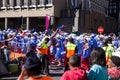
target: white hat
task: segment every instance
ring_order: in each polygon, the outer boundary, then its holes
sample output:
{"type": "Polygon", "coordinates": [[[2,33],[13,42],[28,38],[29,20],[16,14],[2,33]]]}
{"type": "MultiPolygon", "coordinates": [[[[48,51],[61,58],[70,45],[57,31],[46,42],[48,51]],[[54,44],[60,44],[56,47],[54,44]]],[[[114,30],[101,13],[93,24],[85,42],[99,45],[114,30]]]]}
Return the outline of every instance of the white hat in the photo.
{"type": "Polygon", "coordinates": [[[120,52],[118,51],[111,54],[114,56],[118,56],[120,59],[120,52]]]}

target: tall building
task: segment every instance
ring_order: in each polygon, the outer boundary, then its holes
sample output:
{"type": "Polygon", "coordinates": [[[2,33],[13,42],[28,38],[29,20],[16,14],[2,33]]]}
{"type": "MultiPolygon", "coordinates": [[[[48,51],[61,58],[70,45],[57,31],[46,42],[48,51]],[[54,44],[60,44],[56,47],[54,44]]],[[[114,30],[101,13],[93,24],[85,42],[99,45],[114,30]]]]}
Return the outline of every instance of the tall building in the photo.
{"type": "MultiPolygon", "coordinates": [[[[67,20],[66,22],[67,24],[68,22],[69,26],[72,21],[74,24],[72,24],[72,31],[77,31],[77,30],[81,32],[97,32],[97,28],[101,26],[106,27],[105,21],[107,13],[108,5],[108,1],[106,0],[76,0],[78,1],[72,0],[66,0],[68,1],[67,4],[68,2],[67,10],[65,10],[63,11],[63,15],[65,18],[68,13],[69,23],[67,20]],[[76,5],[71,5],[74,4],[76,5]],[[77,5],[79,6],[74,6],[77,5]],[[65,13],[66,11],[66,15],[65,13]]],[[[64,19],[60,20],[63,21],[63,20],[64,19]]]]}
{"type": "MultiPolygon", "coordinates": [[[[97,28],[100,26],[102,26],[105,28],[105,32],[109,32],[111,31],[107,29],[107,27],[109,23],[111,27],[111,22],[114,26],[115,23],[113,18],[109,18],[107,14],[108,14],[108,0],[1,0],[0,3],[0,29],[4,28],[6,29],[10,27],[11,28],[19,27],[22,25],[23,28],[26,29],[30,29],[34,28],[39,29],[45,26],[45,16],[48,15],[49,15],[51,19],[50,22],[50,26],[53,28],[57,28],[58,25],[60,25],[64,24],[66,26],[62,29],[65,31],[70,32],[76,31],[85,32],[97,32],[97,28]]],[[[113,31],[115,31],[115,29],[110,30],[113,31]]],[[[113,29],[113,25],[112,27],[113,29]]]]}
{"type": "Polygon", "coordinates": [[[115,18],[117,21],[117,31],[120,35],[120,0],[109,0],[109,6],[108,11],[108,15],[115,18]]]}
{"type": "Polygon", "coordinates": [[[117,25],[117,32],[120,32],[120,20],[119,22],[120,18],[119,20],[120,16],[119,18],[120,10],[120,0],[107,0],[109,1],[108,10],[108,15],[115,18],[118,24],[117,25]]]}
{"type": "Polygon", "coordinates": [[[120,8],[120,0],[107,0],[109,1],[108,10],[108,15],[114,17],[118,20],[119,13],[120,9],[119,6],[120,8]]]}

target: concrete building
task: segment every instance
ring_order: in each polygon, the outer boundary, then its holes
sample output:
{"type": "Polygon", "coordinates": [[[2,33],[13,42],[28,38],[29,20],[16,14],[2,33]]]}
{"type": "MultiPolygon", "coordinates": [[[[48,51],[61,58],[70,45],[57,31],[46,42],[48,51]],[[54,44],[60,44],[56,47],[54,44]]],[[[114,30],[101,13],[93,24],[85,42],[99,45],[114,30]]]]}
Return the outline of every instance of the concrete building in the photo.
{"type": "Polygon", "coordinates": [[[116,32],[117,29],[116,28],[117,22],[115,18],[108,16],[108,9],[109,5],[108,7],[109,3],[108,0],[79,0],[78,5],[79,3],[79,6],[75,8],[73,7],[71,7],[72,1],[73,0],[68,0],[68,6],[67,10],[64,10],[63,13],[65,19],[65,21],[62,17],[61,24],[63,20],[64,22],[62,23],[65,23],[69,25],[69,27],[64,29],[66,30],[64,31],[71,29],[71,31],[89,32],[97,33],[97,31],[98,27],[102,26],[103,27],[105,31],[104,31],[105,33],[116,32]],[[66,20],[66,15],[68,14],[69,21],[66,20]],[[70,26],[70,23],[74,23],[72,24],[70,26]],[[66,13],[65,15],[65,11],[67,11],[66,13]]]}
{"type": "MultiPolygon", "coordinates": [[[[78,31],[83,32],[97,32],[97,29],[99,26],[103,26],[106,30],[107,24],[106,23],[112,24],[109,21],[113,20],[110,18],[108,18],[107,14],[108,4],[108,0],[1,0],[0,3],[0,28],[4,28],[6,29],[10,27],[12,28],[19,27],[22,25],[25,29],[30,29],[34,28],[39,29],[45,25],[45,16],[48,14],[51,18],[50,27],[51,25],[53,29],[58,27],[56,27],[56,26],[64,24],[66,26],[62,29],[65,31],[70,32],[78,31]]],[[[107,32],[110,32],[109,29],[107,32]]],[[[105,29],[105,33],[106,31],[105,29]]]]}
{"type": "MultiPolygon", "coordinates": [[[[107,0],[109,1],[108,10],[108,16],[112,16],[110,17],[115,18],[116,22],[117,22],[116,29],[117,32],[120,32],[119,20],[120,6],[120,0],[107,0]]],[[[113,27],[113,26],[112,25],[112,27],[113,27]]]]}
{"type": "Polygon", "coordinates": [[[51,25],[55,25],[54,20],[55,17],[60,17],[60,14],[61,8],[62,10],[65,6],[65,0],[53,0],[55,1],[51,0],[1,0],[0,3],[0,24],[3,25],[2,27],[6,26],[5,27],[6,30],[8,27],[12,27],[12,28],[20,26],[18,27],[20,27],[22,23],[22,27],[23,26],[27,29],[38,28],[45,25],[45,16],[48,14],[51,18],[51,25]],[[60,5],[63,4],[62,6],[60,5]]]}

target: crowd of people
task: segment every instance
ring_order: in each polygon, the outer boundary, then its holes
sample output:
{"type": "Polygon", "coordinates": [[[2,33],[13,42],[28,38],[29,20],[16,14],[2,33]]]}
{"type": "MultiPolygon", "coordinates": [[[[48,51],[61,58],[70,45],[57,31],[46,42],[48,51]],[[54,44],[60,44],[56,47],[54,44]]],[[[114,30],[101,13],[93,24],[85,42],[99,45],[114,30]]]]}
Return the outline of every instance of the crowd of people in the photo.
{"type": "Polygon", "coordinates": [[[108,35],[107,35],[88,33],[77,34],[73,33],[69,33],[61,31],[61,28],[59,28],[55,31],[49,30],[43,32],[39,32],[28,30],[24,30],[20,31],[11,29],[3,30],[0,31],[0,35],[1,49],[3,50],[5,58],[5,64],[9,64],[10,59],[9,58],[11,52],[21,53],[27,55],[24,57],[25,59],[20,76],[19,76],[18,80],[24,80],[24,76],[28,76],[28,80],[53,80],[52,78],[48,76],[49,75],[49,62],[57,62],[56,66],[61,66],[62,64],[62,60],[64,60],[64,72],[60,79],[61,80],[119,80],[120,78],[120,36],[116,36],[116,35],[112,33],[108,35]],[[42,73],[46,74],[47,76],[37,76],[42,73]]]}

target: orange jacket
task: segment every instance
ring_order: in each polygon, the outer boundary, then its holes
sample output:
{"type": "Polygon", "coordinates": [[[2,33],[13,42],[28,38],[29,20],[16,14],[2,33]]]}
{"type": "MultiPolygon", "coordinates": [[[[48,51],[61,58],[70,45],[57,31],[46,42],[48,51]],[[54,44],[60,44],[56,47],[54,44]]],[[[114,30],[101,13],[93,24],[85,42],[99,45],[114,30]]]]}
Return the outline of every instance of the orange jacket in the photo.
{"type": "Polygon", "coordinates": [[[41,48],[38,48],[38,52],[44,54],[48,55],[49,51],[47,44],[44,42],[41,44],[41,48]]]}
{"type": "Polygon", "coordinates": [[[69,58],[76,53],[75,52],[76,45],[72,43],[70,43],[66,45],[67,52],[67,56],[66,54],[67,58],[69,58]]]}
{"type": "Polygon", "coordinates": [[[44,76],[44,77],[37,78],[33,78],[31,77],[26,80],[54,80],[52,78],[48,76],[44,76]]]}

